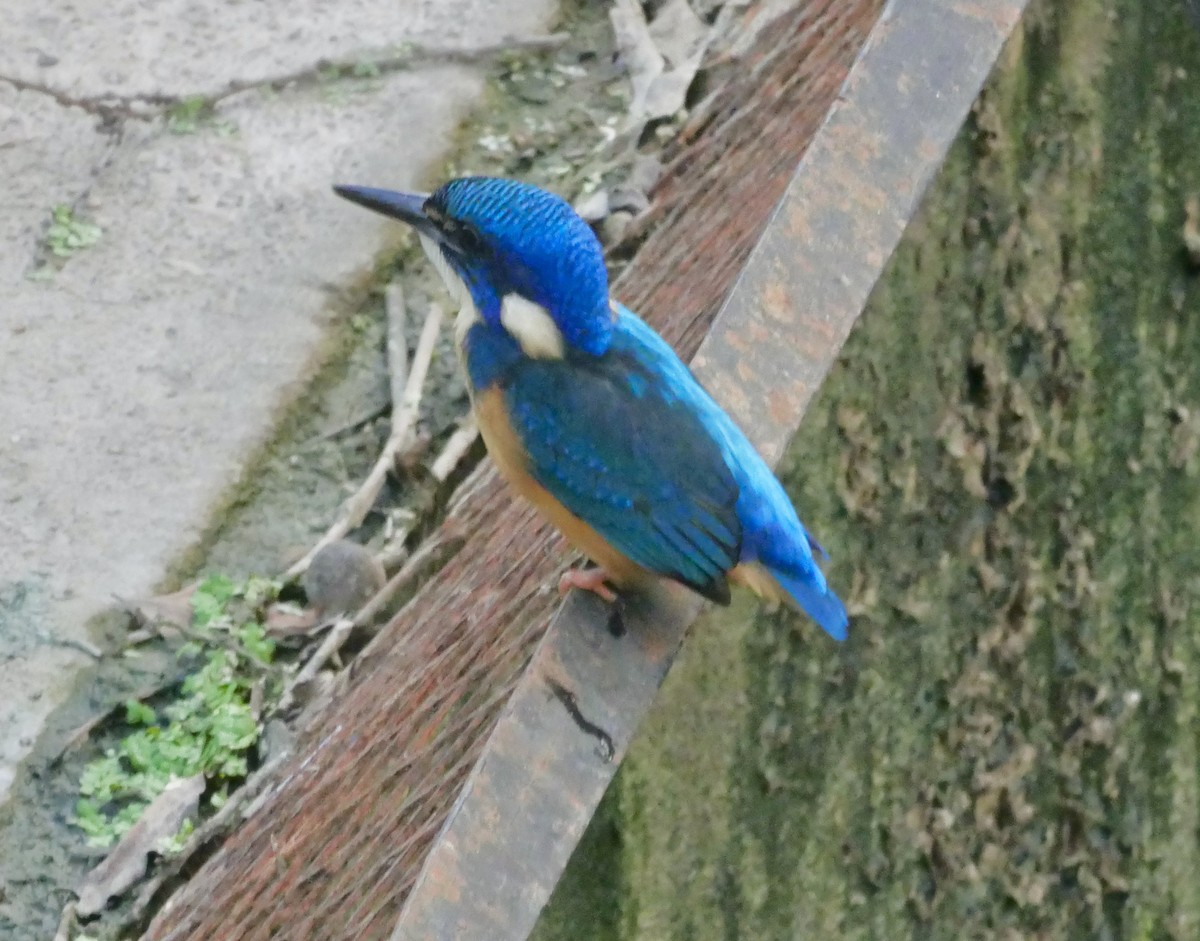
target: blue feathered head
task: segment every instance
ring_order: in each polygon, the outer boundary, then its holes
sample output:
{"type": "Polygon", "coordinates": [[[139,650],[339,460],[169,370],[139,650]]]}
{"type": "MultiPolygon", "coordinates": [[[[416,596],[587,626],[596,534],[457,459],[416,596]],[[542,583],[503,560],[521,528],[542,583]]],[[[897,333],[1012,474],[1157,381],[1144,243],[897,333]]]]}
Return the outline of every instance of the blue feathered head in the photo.
{"type": "Polygon", "coordinates": [[[500,327],[507,298],[514,295],[546,311],[568,346],[598,356],[609,347],[612,329],[607,276],[601,248],[591,229],[562,198],[532,185],[502,178],[466,177],[449,181],[429,196],[358,187],[334,187],[341,196],[412,225],[420,234],[426,249],[440,269],[462,281],[478,314],[489,324],[500,327]]]}

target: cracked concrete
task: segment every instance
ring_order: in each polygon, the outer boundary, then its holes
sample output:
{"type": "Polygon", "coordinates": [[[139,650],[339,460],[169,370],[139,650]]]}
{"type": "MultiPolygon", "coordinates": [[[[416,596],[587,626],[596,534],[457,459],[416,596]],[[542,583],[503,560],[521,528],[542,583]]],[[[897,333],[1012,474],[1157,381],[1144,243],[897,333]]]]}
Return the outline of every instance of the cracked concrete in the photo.
{"type": "Polygon", "coordinates": [[[404,0],[118,3],[10,0],[0,43],[0,431],[0,801],[45,718],[72,686],[74,673],[87,662],[87,620],[117,597],[144,596],[191,545],[311,369],[330,319],[331,296],[364,270],[381,244],[384,221],[345,208],[328,189],[337,180],[416,186],[445,149],[459,119],[482,88],[482,72],[466,52],[544,34],[554,5],[548,0],[404,0]],[[62,202],[104,230],[99,242],[37,278],[51,207],[62,202]],[[415,56],[412,65],[367,79],[299,82],[282,88],[242,88],[286,76],[317,75],[323,63],[394,59],[413,44],[448,52],[415,56]],[[223,97],[213,120],[182,136],[166,129],[165,103],[195,96],[223,97]]]}
{"type": "Polygon", "coordinates": [[[114,97],[152,100],[165,96],[213,96],[233,80],[253,83],[309,69],[331,60],[370,61],[409,45],[466,48],[492,44],[504,36],[525,35],[541,25],[548,6],[544,1],[523,5],[511,2],[483,3],[466,0],[398,0],[392,4],[371,0],[302,0],[245,3],[240,0],[155,0],[123,0],[102,6],[94,0],[53,0],[49,4],[26,0],[6,2],[3,75],[75,98],[114,97]]]}

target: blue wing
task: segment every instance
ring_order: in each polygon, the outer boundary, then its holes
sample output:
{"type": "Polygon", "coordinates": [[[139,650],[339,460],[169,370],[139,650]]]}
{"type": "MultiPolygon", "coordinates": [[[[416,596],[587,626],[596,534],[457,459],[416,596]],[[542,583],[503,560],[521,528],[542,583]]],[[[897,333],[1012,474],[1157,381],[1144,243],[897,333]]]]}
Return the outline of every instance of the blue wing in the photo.
{"type": "Polygon", "coordinates": [[[736,509],[742,532],[739,562],[762,565],[792,602],[802,608],[834,638],[841,641],[846,636],[848,621],[846,609],[827,582],[813,555],[826,556],[825,551],[806,530],[781,485],[742,432],[703,389],[665,341],[628,309],[616,304],[618,315],[613,347],[627,351],[659,377],[658,386],[683,401],[707,431],[707,437],[720,443],[726,465],[732,470],[740,492],[736,509]]]}
{"type": "Polygon", "coordinates": [[[510,420],[528,455],[530,472],[554,497],[630,559],[653,572],[673,578],[724,604],[730,599],[726,573],[738,562],[742,531],[736,509],[740,489],[724,459],[721,449],[694,411],[661,386],[661,377],[635,356],[616,350],[601,358],[570,355],[564,360],[521,359],[511,364],[504,377],[504,396],[510,420]]]}

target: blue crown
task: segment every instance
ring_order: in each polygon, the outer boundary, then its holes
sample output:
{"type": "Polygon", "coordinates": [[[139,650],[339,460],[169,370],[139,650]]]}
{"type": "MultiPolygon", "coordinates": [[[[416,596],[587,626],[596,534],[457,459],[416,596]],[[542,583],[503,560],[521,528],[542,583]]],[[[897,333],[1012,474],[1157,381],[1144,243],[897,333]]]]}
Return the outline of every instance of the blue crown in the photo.
{"type": "Polygon", "coordinates": [[[602,250],[591,229],[562,198],[532,185],[503,178],[465,177],[449,181],[433,193],[425,204],[425,211],[453,233],[467,280],[480,313],[493,322],[499,317],[499,304],[504,295],[515,291],[549,311],[569,345],[597,356],[607,350],[612,334],[612,315],[609,307],[608,280],[602,250]]]}

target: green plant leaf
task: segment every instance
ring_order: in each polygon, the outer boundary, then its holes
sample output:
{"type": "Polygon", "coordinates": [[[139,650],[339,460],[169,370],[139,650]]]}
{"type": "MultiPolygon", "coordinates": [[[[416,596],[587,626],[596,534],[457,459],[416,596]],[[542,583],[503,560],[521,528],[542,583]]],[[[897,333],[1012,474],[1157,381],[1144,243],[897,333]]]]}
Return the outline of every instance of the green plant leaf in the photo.
{"type": "Polygon", "coordinates": [[[249,622],[241,626],[238,632],[239,639],[246,652],[263,664],[271,664],[276,646],[274,640],[267,636],[263,626],[255,622],[249,622]]]}
{"type": "Polygon", "coordinates": [[[126,722],[131,725],[154,725],[157,721],[157,716],[154,710],[140,701],[131,699],[126,701],[126,722]]]}
{"type": "Polygon", "coordinates": [[[103,232],[99,226],[77,219],[69,206],[61,204],[51,208],[51,224],[47,230],[45,244],[50,253],[61,258],[69,257],[79,250],[97,244],[103,232]]]}
{"type": "MultiPolygon", "coordinates": [[[[248,774],[249,753],[261,736],[261,727],[250,707],[251,691],[262,682],[263,667],[272,662],[276,645],[254,616],[258,608],[278,595],[279,583],[266,579],[250,579],[240,584],[220,574],[205,579],[193,593],[191,601],[195,623],[213,632],[211,644],[200,641],[188,645],[203,658],[179,686],[173,700],[156,709],[132,698],[125,703],[125,721],[133,728],[115,745],[83,768],[74,822],[94,845],[109,845],[135,823],[143,808],[160,794],[172,778],[206,774],[216,785],[210,808],[224,799],[229,787],[248,774]],[[215,634],[217,628],[227,631],[237,643],[237,650],[228,649],[229,636],[215,634]]],[[[176,839],[181,846],[185,834],[176,839]]]]}

